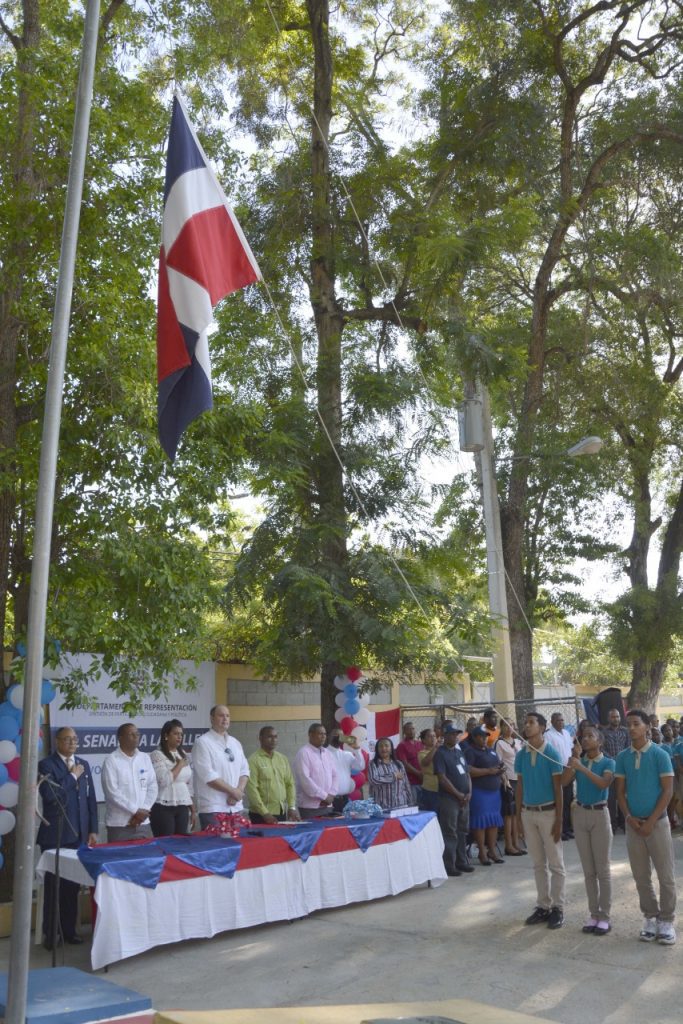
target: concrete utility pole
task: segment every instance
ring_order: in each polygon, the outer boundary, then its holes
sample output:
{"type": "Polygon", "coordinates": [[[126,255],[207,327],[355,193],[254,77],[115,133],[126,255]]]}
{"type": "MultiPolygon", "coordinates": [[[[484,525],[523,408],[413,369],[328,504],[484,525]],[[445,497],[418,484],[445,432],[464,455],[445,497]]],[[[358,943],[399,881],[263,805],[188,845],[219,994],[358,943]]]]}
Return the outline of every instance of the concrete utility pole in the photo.
{"type": "Polygon", "coordinates": [[[509,634],[508,612],[503,555],[501,522],[493,453],[493,441],[489,397],[486,389],[481,387],[478,394],[474,383],[467,383],[465,387],[466,399],[461,413],[460,446],[462,450],[474,453],[481,481],[486,541],[489,609],[492,620],[494,696],[495,703],[508,703],[514,700],[514,691],[509,634]]]}

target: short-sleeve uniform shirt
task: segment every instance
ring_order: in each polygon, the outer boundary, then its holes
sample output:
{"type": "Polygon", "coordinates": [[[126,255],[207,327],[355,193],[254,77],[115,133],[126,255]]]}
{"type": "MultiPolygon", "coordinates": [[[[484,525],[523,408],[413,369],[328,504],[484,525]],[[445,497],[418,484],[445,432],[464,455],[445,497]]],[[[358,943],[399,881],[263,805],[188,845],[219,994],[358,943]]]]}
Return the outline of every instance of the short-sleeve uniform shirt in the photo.
{"type": "Polygon", "coordinates": [[[517,776],[522,778],[523,788],[523,802],[528,805],[535,806],[554,802],[555,794],[553,776],[561,774],[563,770],[563,764],[560,755],[549,743],[545,742],[539,750],[526,746],[516,754],[514,767],[517,776]]]}
{"type": "Polygon", "coordinates": [[[649,740],[641,750],[636,750],[631,746],[618,754],[616,761],[615,777],[625,779],[626,797],[631,814],[638,818],[647,818],[653,811],[662,793],[661,776],[674,776],[671,758],[668,753],[649,740]]]}
{"type": "MultiPolygon", "coordinates": [[[[576,778],[576,798],[579,803],[590,806],[607,800],[609,788],[600,788],[583,774],[577,771],[576,778]]],[[[582,764],[594,774],[603,778],[606,772],[614,774],[615,760],[602,754],[598,759],[591,761],[586,755],[580,758],[582,764]]]]}

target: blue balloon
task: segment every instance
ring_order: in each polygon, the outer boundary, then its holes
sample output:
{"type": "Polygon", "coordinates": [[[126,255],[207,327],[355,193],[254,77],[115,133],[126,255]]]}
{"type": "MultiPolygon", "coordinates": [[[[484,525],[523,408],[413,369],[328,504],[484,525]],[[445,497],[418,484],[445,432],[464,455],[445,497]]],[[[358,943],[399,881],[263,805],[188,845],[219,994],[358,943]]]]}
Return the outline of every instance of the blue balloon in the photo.
{"type": "Polygon", "coordinates": [[[21,744],[22,738],[20,734],[14,741],[16,748],[17,754],[21,754],[21,744]]]}
{"type": "Polygon", "coordinates": [[[49,704],[55,697],[57,692],[55,687],[50,680],[43,680],[41,688],[41,704],[49,704]]]}
{"type": "Polygon", "coordinates": [[[0,852],[0,868],[1,870],[4,864],[4,858],[2,854],[0,852]]]}
{"type": "Polygon", "coordinates": [[[16,645],[16,649],[17,653],[20,657],[25,657],[27,652],[26,647],[23,641],[19,641],[16,645]]]}
{"type": "Polygon", "coordinates": [[[358,686],[354,683],[345,684],[343,692],[348,699],[355,699],[358,694],[358,686]]]}
{"type": "Polygon", "coordinates": [[[3,701],[0,705],[0,718],[6,716],[10,716],[13,710],[13,706],[7,701],[3,701]]]}
{"type": "Polygon", "coordinates": [[[9,780],[9,775],[5,764],[0,764],[0,785],[2,785],[9,780]]]}
{"type": "Polygon", "coordinates": [[[37,749],[39,754],[42,753],[43,749],[43,740],[39,736],[37,749]]]}
{"type": "Polygon", "coordinates": [[[0,720],[0,740],[5,740],[14,741],[19,733],[19,724],[14,717],[5,715],[0,720]]]}
{"type": "Polygon", "coordinates": [[[344,705],[344,709],[346,713],[350,716],[355,715],[360,709],[361,705],[359,700],[355,699],[351,700],[347,700],[344,705]]]}

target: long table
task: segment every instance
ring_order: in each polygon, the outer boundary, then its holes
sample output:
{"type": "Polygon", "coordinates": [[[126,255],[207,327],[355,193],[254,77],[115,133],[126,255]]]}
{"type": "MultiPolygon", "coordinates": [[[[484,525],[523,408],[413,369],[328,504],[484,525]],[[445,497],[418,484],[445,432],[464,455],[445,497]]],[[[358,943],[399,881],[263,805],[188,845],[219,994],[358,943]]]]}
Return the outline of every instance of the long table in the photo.
{"type": "MultiPolygon", "coordinates": [[[[158,946],[187,939],[208,938],[220,932],[306,916],[312,912],[400,893],[422,883],[440,884],[446,880],[441,832],[435,816],[425,811],[422,831],[408,839],[399,819],[387,819],[372,844],[363,853],[342,821],[337,829],[328,827],[306,861],[301,859],[282,838],[263,837],[241,838],[240,860],[232,879],[211,873],[188,878],[188,868],[171,858],[154,889],[101,872],[95,881],[78,859],[77,850],[60,851],[60,874],[64,878],[93,887],[97,911],[90,959],[94,970],[158,946]]],[[[39,880],[54,869],[55,851],[44,851],[36,868],[39,880]]]]}

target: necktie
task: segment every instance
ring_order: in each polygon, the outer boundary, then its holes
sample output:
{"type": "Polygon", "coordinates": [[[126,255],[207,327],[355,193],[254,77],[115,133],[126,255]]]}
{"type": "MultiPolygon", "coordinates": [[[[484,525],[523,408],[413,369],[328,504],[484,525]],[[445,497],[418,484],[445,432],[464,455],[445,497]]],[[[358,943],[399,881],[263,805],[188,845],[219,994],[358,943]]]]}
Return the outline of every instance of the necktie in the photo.
{"type": "Polygon", "coordinates": [[[66,765],[69,772],[71,772],[74,766],[74,759],[73,757],[69,757],[68,759],[67,757],[66,765]]]}

